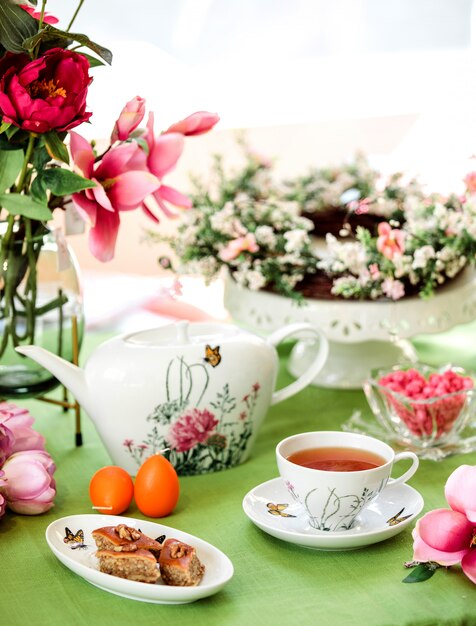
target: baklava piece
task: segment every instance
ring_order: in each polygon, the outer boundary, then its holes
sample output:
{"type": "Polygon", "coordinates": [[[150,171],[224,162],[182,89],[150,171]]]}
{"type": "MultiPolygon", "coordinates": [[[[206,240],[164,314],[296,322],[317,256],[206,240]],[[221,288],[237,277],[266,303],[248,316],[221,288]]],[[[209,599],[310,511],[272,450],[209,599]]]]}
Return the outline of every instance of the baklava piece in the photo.
{"type": "Polygon", "coordinates": [[[103,527],[92,531],[92,536],[96,543],[98,550],[111,550],[119,552],[127,552],[133,545],[135,550],[149,550],[154,556],[158,560],[162,546],[163,545],[136,529],[123,524],[115,526],[103,527]]]}
{"type": "Polygon", "coordinates": [[[159,560],[160,572],[163,582],[168,585],[183,586],[195,586],[200,582],[203,576],[205,568],[198,559],[195,548],[176,539],[170,538],[165,541],[163,545],[159,560]]]}
{"type": "Polygon", "coordinates": [[[118,551],[106,549],[96,551],[96,555],[99,561],[99,567],[100,571],[114,576],[130,580],[154,584],[158,580],[160,575],[156,559],[152,553],[148,550],[140,549],[129,551],[118,551]]]}

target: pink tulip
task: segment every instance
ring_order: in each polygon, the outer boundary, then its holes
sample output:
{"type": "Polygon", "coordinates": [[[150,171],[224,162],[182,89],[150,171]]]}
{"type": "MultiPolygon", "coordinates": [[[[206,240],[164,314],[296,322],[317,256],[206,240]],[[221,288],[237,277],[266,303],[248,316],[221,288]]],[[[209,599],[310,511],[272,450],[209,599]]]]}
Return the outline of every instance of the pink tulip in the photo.
{"type": "MultiPolygon", "coordinates": [[[[171,132],[157,136],[154,133],[154,116],[152,112],[149,115],[146,132],[144,137],[148,146],[147,167],[151,173],[160,179],[173,170],[183,150],[184,144],[183,134],[171,132]]],[[[178,207],[185,208],[191,208],[192,204],[190,199],[176,190],[166,185],[161,184],[152,194],[157,203],[166,216],[171,217],[177,216],[168,207],[166,202],[178,207]]],[[[147,204],[143,203],[142,207],[148,216],[155,221],[159,221],[147,204]]]]}
{"type": "Polygon", "coordinates": [[[438,509],[431,511],[418,520],[413,532],[414,542],[414,552],[413,559],[422,562],[433,561],[445,566],[461,563],[462,569],[465,574],[472,582],[476,584],[476,551],[474,547],[476,531],[476,466],[463,465],[453,472],[446,483],[445,494],[451,509],[438,509]]]}
{"type": "Polygon", "coordinates": [[[70,148],[73,160],[83,176],[95,182],[97,186],[72,195],[73,202],[81,216],[90,224],[89,247],[93,255],[101,261],[106,262],[113,258],[120,221],[119,211],[133,210],[141,206],[145,198],[160,187],[160,181],[147,169],[147,156],[137,143],[122,144],[108,150],[100,160],[96,163],[94,153],[89,143],[75,132],[70,132],[70,148]]]}
{"type": "Polygon", "coordinates": [[[122,110],[120,115],[116,122],[111,135],[111,142],[122,141],[127,140],[132,132],[136,129],[144,117],[145,111],[145,100],[137,95],[135,98],[128,102],[122,110]]]}
{"type": "Polygon", "coordinates": [[[12,433],[14,440],[11,453],[27,450],[45,450],[45,438],[31,427],[35,420],[28,411],[12,403],[4,402],[0,402],[0,426],[6,426],[12,433]]]}
{"type": "Polygon", "coordinates": [[[247,233],[245,236],[239,237],[229,242],[227,246],[219,253],[220,258],[225,261],[229,261],[238,257],[243,251],[256,252],[260,249],[256,242],[255,236],[251,233],[247,233]]]}
{"type": "Polygon", "coordinates": [[[404,251],[404,245],[405,233],[398,229],[392,229],[390,225],[386,222],[383,222],[378,225],[378,230],[377,249],[382,255],[391,260],[396,255],[401,255],[404,251]]]}
{"type": "MultiPolygon", "coordinates": [[[[37,10],[34,6],[32,6],[25,4],[21,4],[20,7],[28,13],[35,19],[39,20],[41,15],[41,11],[37,10]]],[[[43,23],[53,25],[59,22],[58,18],[50,14],[45,12],[43,16],[43,23]]]]}
{"type": "Polygon", "coordinates": [[[4,473],[1,469],[0,472],[0,519],[5,514],[7,502],[5,498],[2,493],[2,489],[6,486],[6,483],[3,479],[4,473]]]}
{"type": "Polygon", "coordinates": [[[203,111],[199,111],[194,113],[182,120],[170,126],[164,133],[179,133],[187,136],[191,136],[203,134],[209,131],[216,125],[220,118],[217,114],[203,111]]]}
{"type": "Polygon", "coordinates": [[[13,447],[15,439],[10,429],[6,426],[0,422],[0,467],[2,467],[7,458],[11,455],[13,451],[13,447]]]}
{"type": "Polygon", "coordinates": [[[56,485],[53,475],[56,468],[49,454],[44,451],[23,451],[12,455],[6,462],[3,468],[6,485],[2,489],[3,494],[7,501],[8,508],[15,512],[30,515],[40,514],[49,510],[53,505],[53,501],[56,494],[56,485]]]}

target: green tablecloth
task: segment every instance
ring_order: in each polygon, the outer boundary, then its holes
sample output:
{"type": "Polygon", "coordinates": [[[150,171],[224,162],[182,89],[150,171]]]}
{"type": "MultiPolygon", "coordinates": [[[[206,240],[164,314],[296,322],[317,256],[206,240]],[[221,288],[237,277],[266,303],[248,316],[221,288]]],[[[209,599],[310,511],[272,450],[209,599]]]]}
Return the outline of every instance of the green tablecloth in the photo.
{"type": "MultiPolygon", "coordinates": [[[[45,529],[51,521],[67,515],[92,513],[87,491],[89,480],[95,470],[111,462],[88,417],[83,415],[84,446],[75,449],[73,415],[63,413],[59,408],[33,400],[17,402],[29,409],[36,418],[36,428],[47,437],[47,447],[57,465],[57,495],[55,508],[43,515],[31,517],[7,513],[0,522],[0,625],[78,625],[96,623],[104,626],[166,624],[193,624],[197,626],[252,624],[299,624],[387,626],[391,625],[476,624],[476,588],[462,573],[458,566],[439,570],[427,583],[401,584],[407,572],[402,564],[412,556],[411,527],[389,540],[362,549],[344,552],[324,552],[301,548],[268,536],[253,525],[243,513],[241,504],[244,495],[254,486],[277,476],[274,449],[280,439],[294,433],[316,429],[338,429],[356,408],[369,412],[363,392],[321,389],[310,387],[291,399],[271,408],[261,429],[251,459],[241,466],[224,472],[181,479],[181,498],[172,516],[157,521],[208,540],[227,554],[234,564],[236,574],[223,591],[212,597],[187,605],[155,605],[125,599],[100,590],[65,568],[49,550],[44,537],[45,529]]],[[[422,338],[415,342],[421,356],[436,363],[453,361],[476,369],[475,324],[459,328],[436,338],[422,338]]],[[[439,463],[424,461],[410,483],[425,497],[425,511],[446,505],[443,490],[447,477],[460,464],[476,464],[476,454],[451,457],[439,463]]],[[[84,358],[101,337],[90,334],[81,353],[84,358]]],[[[143,518],[133,504],[127,514],[132,517],[143,518]]],[[[286,371],[282,368],[280,386],[290,381],[286,371]]]]}

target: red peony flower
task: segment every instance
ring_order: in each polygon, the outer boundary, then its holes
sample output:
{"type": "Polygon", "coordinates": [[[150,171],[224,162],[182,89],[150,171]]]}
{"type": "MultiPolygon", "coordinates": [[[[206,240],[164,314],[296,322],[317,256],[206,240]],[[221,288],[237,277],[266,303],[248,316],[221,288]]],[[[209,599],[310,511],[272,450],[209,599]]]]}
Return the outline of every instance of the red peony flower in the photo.
{"type": "Polygon", "coordinates": [[[27,55],[6,53],[0,62],[0,113],[3,117],[3,122],[11,123],[25,130],[41,134],[54,130],[67,131],[90,119],[91,113],[86,113],[86,99],[88,87],[92,79],[88,74],[89,63],[84,56],[73,51],[54,47],[32,62],[27,55]]]}
{"type": "Polygon", "coordinates": [[[206,442],[214,430],[218,423],[213,414],[207,410],[192,409],[187,413],[180,417],[171,428],[169,432],[168,441],[170,447],[180,452],[189,450],[199,443],[206,442]]]}

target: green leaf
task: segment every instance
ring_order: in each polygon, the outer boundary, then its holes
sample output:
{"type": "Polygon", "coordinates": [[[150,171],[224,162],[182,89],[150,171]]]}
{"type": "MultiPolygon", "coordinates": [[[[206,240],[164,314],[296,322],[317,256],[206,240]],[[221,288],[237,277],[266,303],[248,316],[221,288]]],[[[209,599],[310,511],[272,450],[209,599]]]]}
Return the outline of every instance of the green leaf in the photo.
{"type": "Polygon", "coordinates": [[[30,196],[14,193],[0,195],[0,206],[6,209],[11,215],[20,215],[32,219],[43,221],[49,221],[52,217],[52,213],[46,204],[37,201],[30,196]]]}
{"type": "Polygon", "coordinates": [[[2,124],[0,126],[0,134],[1,134],[7,130],[11,125],[11,123],[9,122],[2,122],[2,124]]]}
{"type": "Polygon", "coordinates": [[[64,48],[68,47],[74,41],[88,48],[94,52],[107,63],[111,65],[112,59],[112,53],[107,49],[92,41],[84,34],[65,32],[58,29],[50,25],[46,25],[40,32],[26,40],[23,44],[28,51],[32,51],[38,44],[50,47],[57,46],[64,48]]]}
{"type": "Polygon", "coordinates": [[[6,130],[5,133],[8,139],[11,139],[20,129],[18,126],[14,125],[10,125],[6,130]]]}
{"type": "Polygon", "coordinates": [[[24,40],[33,37],[38,31],[38,22],[11,0],[0,0],[0,44],[7,50],[16,53],[26,52],[23,46],[24,40]]]}
{"type": "Polygon", "coordinates": [[[23,150],[12,150],[8,151],[0,151],[0,192],[3,192],[13,185],[23,166],[24,156],[23,150]]]}
{"type": "Polygon", "coordinates": [[[38,175],[33,181],[30,188],[30,191],[33,198],[41,203],[46,204],[48,199],[47,196],[47,189],[44,183],[42,176],[38,175]]]}
{"type": "Polygon", "coordinates": [[[403,583],[413,583],[422,582],[427,580],[433,576],[436,570],[435,568],[431,566],[427,563],[421,563],[413,569],[413,570],[407,577],[402,580],[403,583]]]}
{"type": "Polygon", "coordinates": [[[56,131],[52,131],[43,135],[48,152],[52,158],[62,161],[67,164],[69,164],[69,155],[66,147],[56,131]]]}
{"type": "Polygon", "coordinates": [[[52,168],[45,170],[42,174],[42,178],[45,185],[54,194],[58,196],[68,195],[86,189],[96,187],[96,183],[77,174],[68,170],[60,168],[52,168]]]}
{"type": "Polygon", "coordinates": [[[89,63],[91,68],[105,65],[102,61],[95,57],[84,52],[78,52],[87,59],[89,63]]]}

